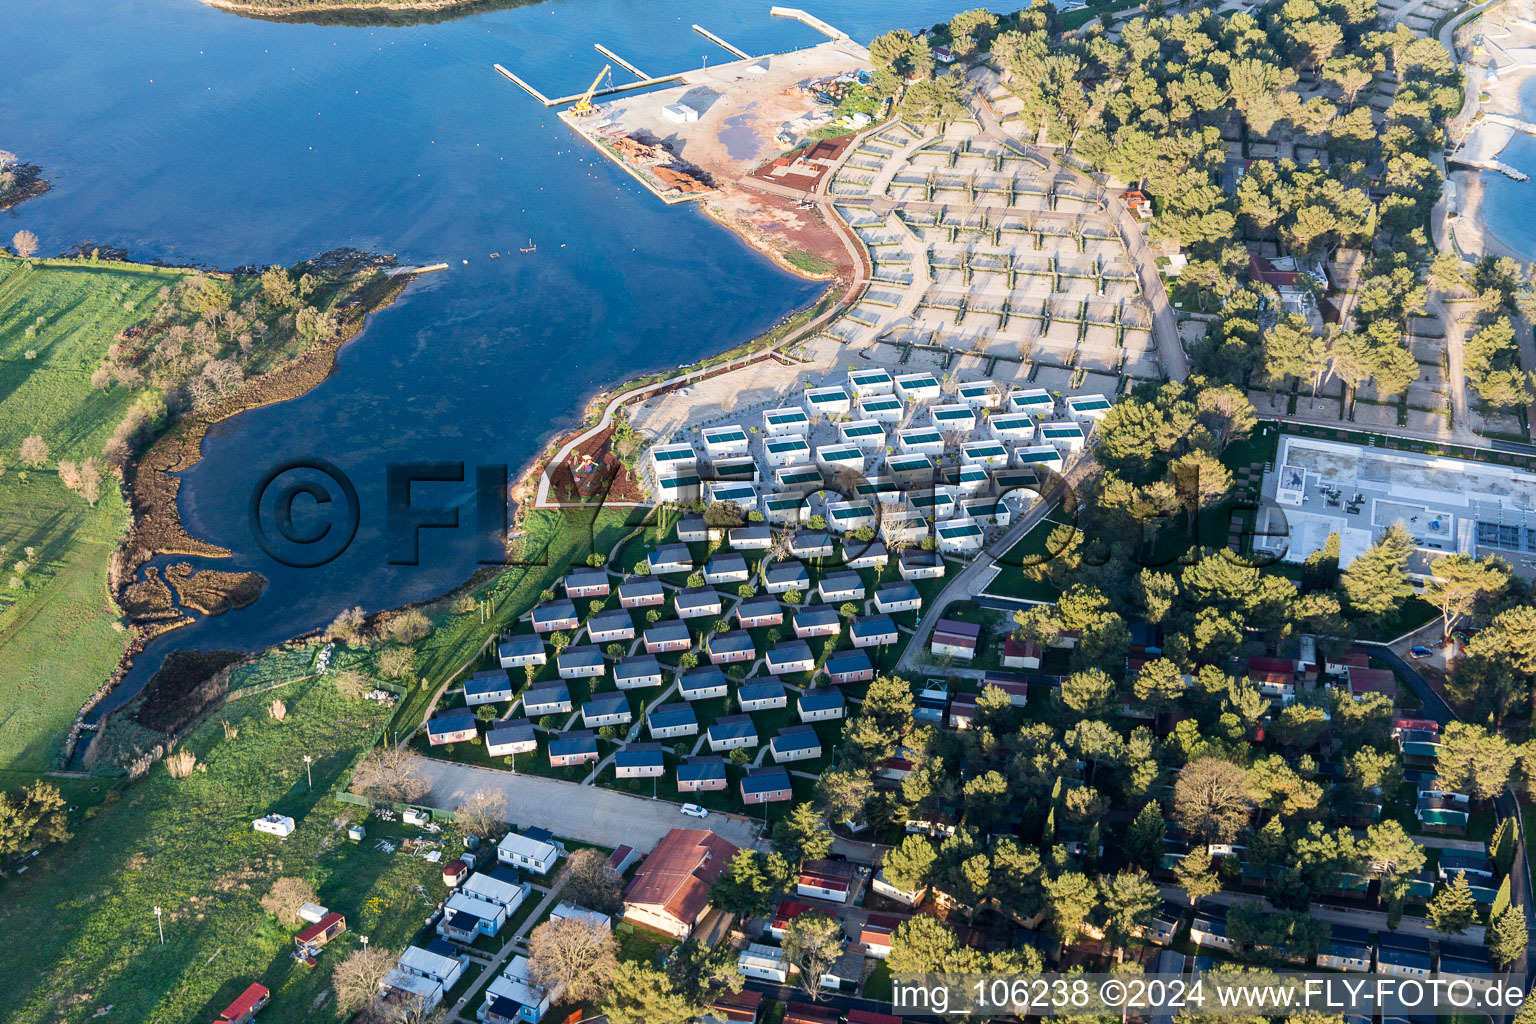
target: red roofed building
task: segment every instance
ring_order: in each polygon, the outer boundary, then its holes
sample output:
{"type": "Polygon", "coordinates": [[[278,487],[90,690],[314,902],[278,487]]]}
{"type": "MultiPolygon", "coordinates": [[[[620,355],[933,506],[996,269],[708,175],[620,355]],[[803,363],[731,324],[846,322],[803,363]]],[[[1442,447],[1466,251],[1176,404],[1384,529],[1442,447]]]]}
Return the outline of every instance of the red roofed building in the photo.
{"type": "Polygon", "coordinates": [[[1348,673],[1351,695],[1357,699],[1368,693],[1379,693],[1387,696],[1395,701],[1398,692],[1397,681],[1392,670],[1351,667],[1348,673]]]}
{"type": "Polygon", "coordinates": [[[312,956],[334,938],[347,930],[344,916],[338,912],[328,912],[320,921],[310,925],[296,935],[295,941],[301,953],[312,956]]]}
{"type": "Polygon", "coordinates": [[[838,1024],[840,1016],[836,1009],[794,1001],[787,1003],[783,1024],[838,1024]]]}
{"type": "Polygon", "coordinates": [[[709,908],[708,898],[711,885],[725,870],[739,848],[712,831],[673,828],[642,862],[624,894],[625,919],[653,928],[680,939],[687,937],[709,908]]]}
{"type": "Polygon", "coordinates": [[[266,1006],[270,998],[270,991],[264,986],[258,983],[252,983],[220,1015],[219,1024],[248,1024],[262,1008],[266,1006]]]}
{"type": "Polygon", "coordinates": [[[1006,668],[1037,669],[1041,668],[1041,658],[1039,648],[1031,641],[1018,641],[1010,634],[1006,637],[1001,664],[1006,668]]]}
{"type": "Polygon", "coordinates": [[[764,995],[760,992],[745,990],[738,993],[724,993],[714,1001],[711,1007],[711,1015],[728,1024],[755,1024],[760,1013],[764,995]]]}
{"type": "Polygon", "coordinates": [[[1289,673],[1294,675],[1296,670],[1294,661],[1287,658],[1254,655],[1248,658],[1248,668],[1250,673],[1258,672],[1263,673],[1289,673]]]}
{"type": "Polygon", "coordinates": [[[858,942],[863,946],[866,955],[883,959],[889,955],[891,948],[891,935],[904,919],[893,915],[877,914],[869,914],[858,936],[858,942]]]}
{"type": "Polygon", "coordinates": [[[782,899],[779,904],[769,928],[770,936],[781,941],[789,923],[799,916],[814,909],[810,905],[787,899],[782,899]]]}

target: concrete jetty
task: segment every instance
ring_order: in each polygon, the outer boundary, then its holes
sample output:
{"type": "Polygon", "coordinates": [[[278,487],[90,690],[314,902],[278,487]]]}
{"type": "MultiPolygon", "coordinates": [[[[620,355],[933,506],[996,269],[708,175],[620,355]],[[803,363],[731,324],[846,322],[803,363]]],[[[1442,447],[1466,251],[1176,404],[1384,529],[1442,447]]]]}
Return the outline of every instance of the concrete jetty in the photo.
{"type": "Polygon", "coordinates": [[[499,63],[492,64],[496,71],[522,88],[545,106],[551,106],[555,104],[531,85],[499,63]]]}
{"type": "Polygon", "coordinates": [[[692,29],[707,39],[741,59],[748,60],[752,59],[752,55],[729,43],[717,35],[697,24],[692,24],[692,29]]]}
{"type": "Polygon", "coordinates": [[[814,29],[835,40],[843,41],[852,39],[848,34],[836,28],[824,20],[810,14],[802,9],[779,6],[772,6],[770,10],[770,15],[795,19],[801,21],[814,29]]]}
{"type": "Polygon", "coordinates": [[[651,77],[631,63],[618,55],[600,43],[594,43],[594,48],[599,52],[628,71],[639,79],[644,80],[651,77]]]}

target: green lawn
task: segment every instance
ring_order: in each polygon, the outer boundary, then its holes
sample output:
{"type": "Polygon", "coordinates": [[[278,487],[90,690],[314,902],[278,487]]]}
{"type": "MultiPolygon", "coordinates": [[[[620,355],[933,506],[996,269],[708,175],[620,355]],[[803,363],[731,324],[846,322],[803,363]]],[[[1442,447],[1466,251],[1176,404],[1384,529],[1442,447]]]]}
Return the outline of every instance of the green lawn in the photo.
{"type": "Polygon", "coordinates": [[[111,674],[129,637],[107,599],[107,559],[128,526],[128,513],[111,476],[103,481],[99,503],[94,508],[59,483],[56,460],[101,459],[102,448],[139,393],[120,387],[93,389],[90,378],[117,333],[145,318],[157,305],[159,290],[184,276],[182,270],[70,260],[23,261],[0,255],[0,460],[8,468],[0,478],[0,560],[6,567],[0,607],[0,767],[40,770],[55,767],[65,732],[81,704],[111,674]],[[44,438],[50,459],[42,470],[23,467],[16,451],[31,434],[44,438]],[[26,572],[15,572],[16,561],[29,561],[26,572]]]}
{"type": "Polygon", "coordinates": [[[342,699],[324,678],[302,680],[281,690],[289,712],[282,723],[270,719],[264,699],[234,700],[182,742],[205,768],[178,782],[159,764],[140,782],[107,797],[73,842],[45,851],[26,874],[7,880],[0,908],[0,955],[8,966],[7,984],[0,986],[0,1018],[13,1023],[88,1020],[98,1007],[112,1004],[114,1020],[209,1020],[245,986],[256,980],[273,989],[276,1019],[339,1019],[326,1001],[330,970],[366,934],[374,945],[397,950],[407,943],[443,893],[439,866],[399,850],[392,855],[374,847],[378,838],[417,834],[417,830],[368,818],[366,841],[350,843],[341,829],[360,809],[339,804],[328,794],[382,727],[388,714],[378,703],[342,699]],[[322,902],[346,915],[350,931],[327,948],[314,969],[291,960],[292,932],[262,911],[258,902],[277,876],[302,876],[315,885],[322,902]],[[299,829],[285,841],[253,831],[250,821],[272,811],[292,815],[299,829]],[[315,755],[313,793],[305,781],[303,754],[315,755]],[[164,908],[165,944],[157,942],[154,906],[164,908]],[[239,733],[226,739],[221,719],[239,733]]]}

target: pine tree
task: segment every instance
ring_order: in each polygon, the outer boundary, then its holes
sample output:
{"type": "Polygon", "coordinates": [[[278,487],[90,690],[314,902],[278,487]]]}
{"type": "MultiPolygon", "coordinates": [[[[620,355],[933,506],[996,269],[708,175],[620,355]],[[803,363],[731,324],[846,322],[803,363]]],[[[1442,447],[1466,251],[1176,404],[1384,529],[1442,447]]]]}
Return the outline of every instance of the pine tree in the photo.
{"type": "Polygon", "coordinates": [[[1160,805],[1155,801],[1151,801],[1142,808],[1128,828],[1125,840],[1126,852],[1131,862],[1149,871],[1155,870],[1160,863],[1167,831],[1160,805]]]}
{"type": "Polygon", "coordinates": [[[1512,963],[1525,952],[1528,940],[1528,928],[1523,908],[1512,906],[1494,920],[1487,932],[1486,943],[1490,954],[1495,963],[1502,967],[1512,963]]]}
{"type": "Polygon", "coordinates": [[[1506,877],[1498,889],[1489,914],[1489,921],[1496,919],[1504,913],[1510,905],[1511,899],[1511,886],[1510,879],[1506,877]]]}
{"type": "Polygon", "coordinates": [[[1203,845],[1198,845],[1173,869],[1177,884],[1185,890],[1192,906],[1205,896],[1210,895],[1220,890],[1221,885],[1212,865],[1212,860],[1207,847],[1203,845]]]}
{"type": "Polygon", "coordinates": [[[1445,934],[1463,934],[1475,919],[1475,900],[1468,885],[1464,872],[1459,872],[1453,882],[1430,901],[1427,906],[1428,917],[1434,929],[1445,934]]]}
{"type": "Polygon", "coordinates": [[[1518,837],[1517,819],[1512,816],[1501,820],[1495,830],[1490,843],[1491,856],[1498,871],[1502,874],[1507,874],[1511,867],[1516,853],[1518,837]]]}
{"type": "Polygon", "coordinates": [[[1413,540],[1401,524],[1395,524],[1385,531],[1377,543],[1355,558],[1341,576],[1341,586],[1352,610],[1358,614],[1373,618],[1384,618],[1394,613],[1413,592],[1406,569],[1408,556],[1413,550],[1413,540]]]}

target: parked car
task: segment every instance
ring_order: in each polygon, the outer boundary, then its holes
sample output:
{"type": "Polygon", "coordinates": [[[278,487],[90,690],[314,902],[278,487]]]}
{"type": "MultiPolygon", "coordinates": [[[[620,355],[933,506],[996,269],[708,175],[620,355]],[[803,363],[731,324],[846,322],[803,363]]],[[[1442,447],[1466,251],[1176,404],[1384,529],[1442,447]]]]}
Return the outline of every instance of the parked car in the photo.
{"type": "Polygon", "coordinates": [[[689,803],[683,805],[681,809],[683,814],[699,818],[706,818],[710,812],[705,808],[696,804],[689,803]]]}
{"type": "Polygon", "coordinates": [[[1423,659],[1431,657],[1433,653],[1432,649],[1426,646],[1421,645],[1417,645],[1410,648],[1409,653],[1412,658],[1419,659],[1423,659]]]}

